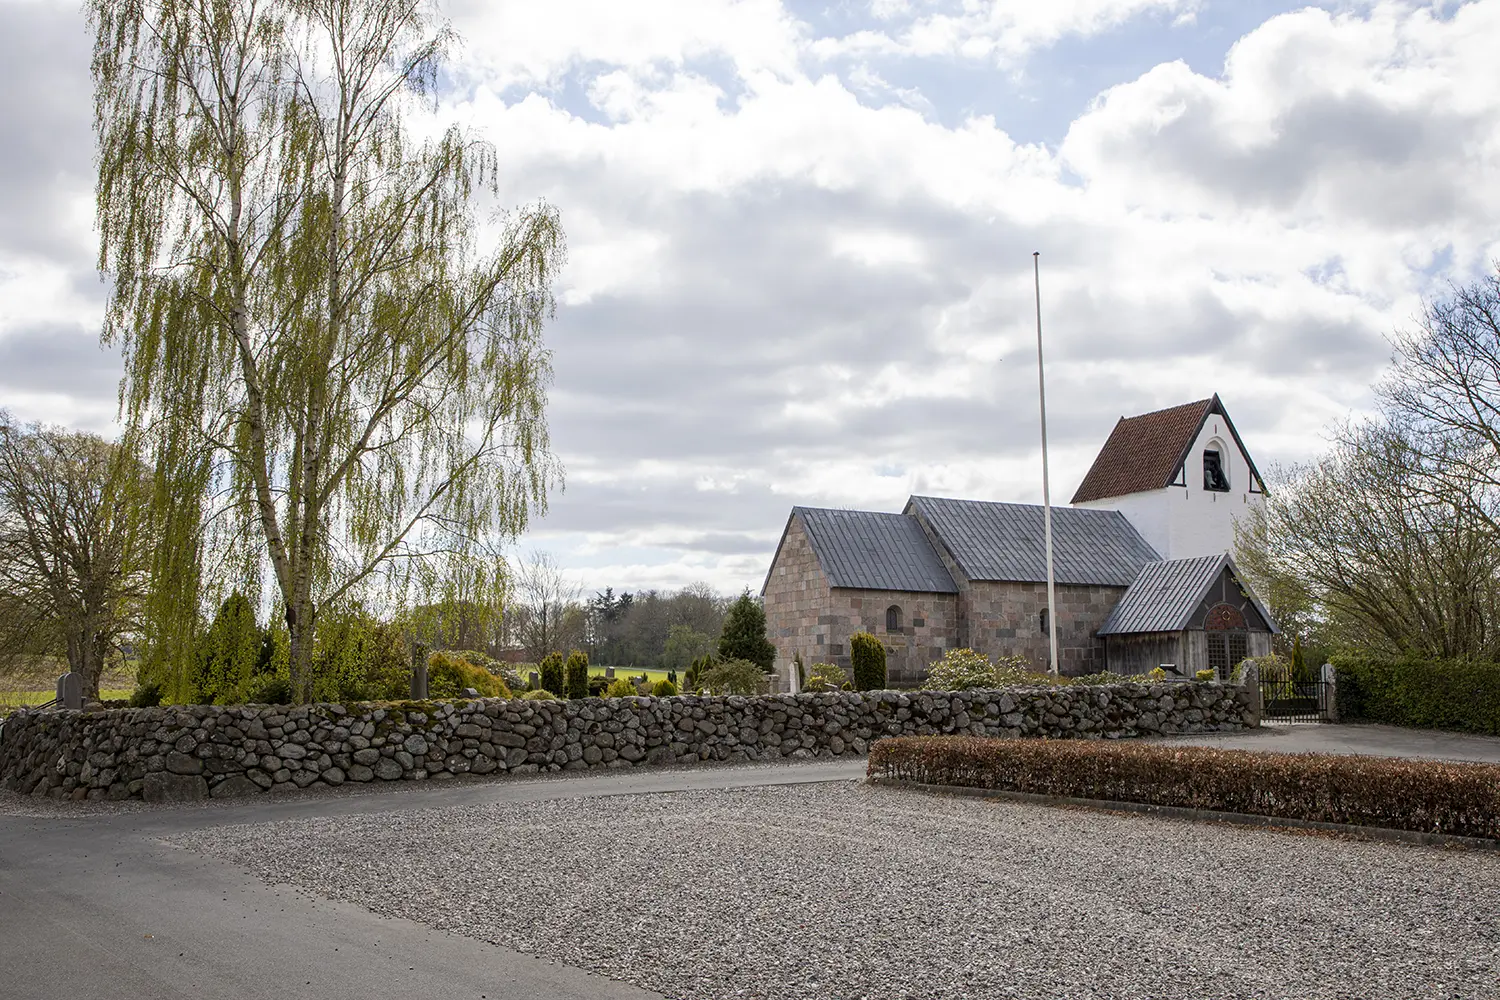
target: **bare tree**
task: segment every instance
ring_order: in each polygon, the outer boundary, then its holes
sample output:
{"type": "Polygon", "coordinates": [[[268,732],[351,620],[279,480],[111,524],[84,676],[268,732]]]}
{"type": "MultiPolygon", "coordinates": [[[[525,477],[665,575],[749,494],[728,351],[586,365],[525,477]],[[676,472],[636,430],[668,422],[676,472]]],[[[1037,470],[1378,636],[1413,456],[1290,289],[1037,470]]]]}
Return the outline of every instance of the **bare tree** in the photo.
{"type": "Polygon", "coordinates": [[[1421,449],[1403,428],[1373,423],[1344,428],[1331,453],[1314,463],[1283,472],[1258,512],[1253,512],[1237,537],[1242,570],[1301,628],[1329,643],[1425,657],[1492,659],[1500,655],[1500,547],[1487,519],[1479,513],[1476,484],[1459,481],[1435,482],[1421,449]]]}
{"type": "Polygon", "coordinates": [[[563,647],[584,642],[585,614],[578,600],[582,589],[564,574],[551,554],[537,550],[524,560],[514,575],[516,580],[516,598],[514,602],[516,633],[530,661],[537,662],[550,651],[566,651],[563,647]]]}
{"type": "Polygon", "coordinates": [[[1451,502],[1467,504],[1500,535],[1500,267],[1494,273],[1472,285],[1451,288],[1451,296],[1428,303],[1416,328],[1398,332],[1393,338],[1393,369],[1376,388],[1389,422],[1402,428],[1428,475],[1424,487],[1451,502]]]}
{"type": "Polygon", "coordinates": [[[0,410],[0,594],[0,658],[11,660],[29,656],[65,656],[71,669],[82,676],[85,696],[98,698],[100,673],[129,630],[143,594],[147,576],[147,536],[140,516],[146,489],[144,474],[122,448],[93,435],[36,426],[17,426],[0,410]]]}

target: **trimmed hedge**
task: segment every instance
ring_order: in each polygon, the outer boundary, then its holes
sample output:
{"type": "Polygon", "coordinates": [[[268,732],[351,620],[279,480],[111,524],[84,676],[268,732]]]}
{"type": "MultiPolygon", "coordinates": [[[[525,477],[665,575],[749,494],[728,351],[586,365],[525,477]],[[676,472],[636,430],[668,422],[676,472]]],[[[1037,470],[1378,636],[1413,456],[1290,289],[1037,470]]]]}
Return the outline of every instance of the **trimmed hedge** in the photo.
{"type": "Polygon", "coordinates": [[[1429,661],[1340,654],[1331,659],[1336,671],[1338,708],[1341,720],[1384,723],[1401,726],[1500,735],[1500,664],[1446,660],[1429,661]]]}
{"type": "Polygon", "coordinates": [[[1043,795],[1138,803],[1494,839],[1500,838],[1500,765],[1341,755],[1292,754],[1091,740],[1006,740],[942,736],[884,738],[870,747],[867,774],[928,784],[998,789],[1043,795]]]}

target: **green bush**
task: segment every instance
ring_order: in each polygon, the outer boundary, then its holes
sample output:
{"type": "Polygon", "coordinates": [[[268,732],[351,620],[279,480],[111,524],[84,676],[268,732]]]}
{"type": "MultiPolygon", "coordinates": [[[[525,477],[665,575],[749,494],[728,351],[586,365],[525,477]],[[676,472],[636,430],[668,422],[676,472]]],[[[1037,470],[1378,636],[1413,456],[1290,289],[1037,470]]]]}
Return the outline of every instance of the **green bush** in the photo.
{"type": "Polygon", "coordinates": [[[591,697],[603,697],[606,690],[612,681],[601,674],[597,675],[590,675],[588,682],[588,695],[591,697]]]}
{"type": "Polygon", "coordinates": [[[753,662],[765,673],[772,669],[775,656],[775,646],[766,638],[766,619],[763,605],[746,591],[734,601],[726,612],[717,646],[718,658],[725,660],[739,659],[753,662]]]}
{"type": "Polygon", "coordinates": [[[473,664],[462,658],[462,652],[446,651],[435,651],[428,656],[428,696],[434,700],[457,699],[465,696],[465,689],[474,689],[480,697],[511,697],[511,693],[500,679],[482,667],[473,664]]]}
{"type": "Polygon", "coordinates": [[[678,695],[678,690],[675,683],[670,678],[656,682],[652,687],[651,694],[656,697],[669,697],[678,695]]]}
{"type": "Polygon", "coordinates": [[[565,693],[568,699],[580,699],[588,697],[589,664],[587,655],[580,650],[574,649],[568,655],[565,666],[565,693]]]}
{"type": "Polygon", "coordinates": [[[565,665],[563,655],[556,651],[545,654],[539,666],[539,677],[542,688],[553,693],[560,693],[565,691],[565,665]]]}
{"type": "Polygon", "coordinates": [[[152,707],[160,705],[162,700],[162,690],[159,684],[152,682],[139,684],[132,693],[129,702],[130,707],[152,707]]]}
{"type": "Polygon", "coordinates": [[[528,691],[520,696],[521,699],[534,701],[545,700],[557,700],[557,696],[544,688],[528,691]]]}
{"type": "Polygon", "coordinates": [[[1500,765],[1344,755],[1290,754],[1108,740],[987,739],[941,736],[880,739],[870,747],[868,775],[922,783],[997,789],[1034,794],[1169,806],[1487,838],[1500,838],[1500,765]]]}
{"type": "Polygon", "coordinates": [[[855,690],[863,691],[882,690],[886,687],[886,673],[887,667],[885,646],[873,635],[866,632],[856,632],[850,636],[850,651],[853,670],[853,685],[855,690]]]}
{"type": "Polygon", "coordinates": [[[926,690],[953,691],[981,688],[986,689],[1020,686],[1039,686],[1066,682],[1050,675],[1035,672],[1026,658],[1019,656],[1003,657],[993,663],[985,656],[971,649],[961,648],[947,651],[942,659],[931,665],[927,677],[922,686],[926,690]]]}
{"type": "Polygon", "coordinates": [[[1341,653],[1331,658],[1336,673],[1338,714],[1342,720],[1372,722],[1411,727],[1500,735],[1500,664],[1468,661],[1399,659],[1341,653]]]}
{"type": "Polygon", "coordinates": [[[691,662],[685,674],[684,681],[686,690],[692,693],[699,693],[703,688],[703,678],[705,674],[714,664],[714,656],[706,655],[691,662]]]}
{"type": "Polygon", "coordinates": [[[191,668],[189,699],[204,704],[232,704],[239,700],[242,687],[254,676],[260,659],[264,635],[257,622],[255,613],[248,598],[236,589],[220,606],[207,630],[198,638],[191,668]]]}
{"type": "Polygon", "coordinates": [[[260,704],[283,705],[290,704],[292,700],[292,691],[290,681],[286,678],[273,674],[263,674],[255,677],[246,683],[242,690],[242,702],[250,704],[260,704]]]}
{"type": "Polygon", "coordinates": [[[753,695],[761,692],[765,682],[765,674],[759,664],[747,660],[731,659],[715,664],[703,672],[703,687],[712,694],[721,695],[753,695]]]}
{"type": "Polygon", "coordinates": [[[1195,678],[1200,681],[1211,681],[1215,680],[1215,671],[1212,669],[1202,669],[1195,672],[1195,678]]]}
{"type": "Polygon", "coordinates": [[[807,675],[801,691],[815,693],[842,690],[850,684],[849,674],[839,666],[831,663],[814,663],[807,675]]]}
{"type": "Polygon", "coordinates": [[[618,677],[608,684],[603,697],[612,698],[635,697],[638,693],[636,687],[628,678],[618,677]]]}

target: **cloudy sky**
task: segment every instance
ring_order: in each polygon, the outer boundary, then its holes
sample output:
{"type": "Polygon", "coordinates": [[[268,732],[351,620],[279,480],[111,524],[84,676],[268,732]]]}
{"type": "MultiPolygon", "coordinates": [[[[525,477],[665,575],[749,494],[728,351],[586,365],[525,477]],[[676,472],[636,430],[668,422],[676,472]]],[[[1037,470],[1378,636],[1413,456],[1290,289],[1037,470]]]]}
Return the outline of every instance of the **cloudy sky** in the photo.
{"type": "MultiPolygon", "coordinates": [[[[521,545],[549,550],[589,589],[673,588],[700,579],[726,591],[759,586],[793,504],[897,510],[910,492],[1028,502],[1041,500],[1031,255],[1040,250],[1054,494],[1066,501],[1117,417],[1220,393],[1262,467],[1315,455],[1327,423],[1362,409],[1389,353],[1384,338],[1451,282],[1472,281],[1500,256],[1500,2],[1295,4],[1242,0],[452,0],[444,9],[465,37],[440,114],[478,124],[500,149],[509,203],[545,198],[559,208],[571,248],[550,339],[557,371],[549,418],[568,484],[521,545]]],[[[97,345],[105,289],[94,268],[89,40],[78,0],[0,0],[0,403],[16,416],[111,432],[120,363],[97,345]]]]}

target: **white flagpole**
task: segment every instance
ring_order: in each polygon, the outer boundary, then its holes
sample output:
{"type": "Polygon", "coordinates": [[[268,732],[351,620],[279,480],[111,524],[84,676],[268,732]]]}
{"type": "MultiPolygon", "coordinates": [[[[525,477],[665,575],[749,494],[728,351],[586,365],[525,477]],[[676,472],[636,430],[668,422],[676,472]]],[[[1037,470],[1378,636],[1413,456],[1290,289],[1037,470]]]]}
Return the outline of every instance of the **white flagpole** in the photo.
{"type": "Polygon", "coordinates": [[[1048,464],[1047,431],[1040,302],[1039,271],[1039,252],[1033,252],[1036,305],[1037,342],[1044,512],[1045,553],[1047,578],[1047,616],[1049,631],[1050,671],[1053,676],[1059,676],[1059,668],[1052,531],[1052,518],[1048,464]]]}

